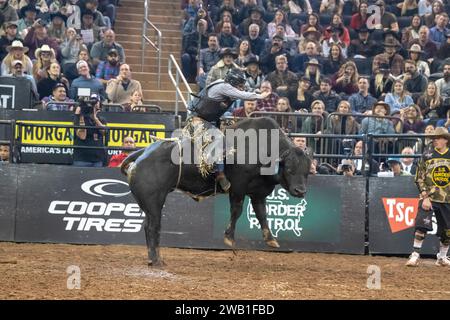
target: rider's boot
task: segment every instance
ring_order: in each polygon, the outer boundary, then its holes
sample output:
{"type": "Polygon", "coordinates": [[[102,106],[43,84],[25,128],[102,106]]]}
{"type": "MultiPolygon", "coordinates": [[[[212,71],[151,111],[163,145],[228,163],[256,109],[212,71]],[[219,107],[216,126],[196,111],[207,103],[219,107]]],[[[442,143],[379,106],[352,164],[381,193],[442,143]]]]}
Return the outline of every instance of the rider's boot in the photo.
{"type": "Polygon", "coordinates": [[[218,172],[217,177],[216,175],[216,180],[218,181],[221,188],[224,192],[228,192],[231,186],[231,184],[226,177],[224,173],[225,172],[218,172]]]}

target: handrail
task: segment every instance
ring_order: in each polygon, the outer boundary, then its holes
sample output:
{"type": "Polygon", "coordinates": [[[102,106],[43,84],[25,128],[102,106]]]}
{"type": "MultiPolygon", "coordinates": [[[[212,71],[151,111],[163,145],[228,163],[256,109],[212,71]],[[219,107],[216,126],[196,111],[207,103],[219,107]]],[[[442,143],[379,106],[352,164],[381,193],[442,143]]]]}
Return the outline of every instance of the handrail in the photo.
{"type": "Polygon", "coordinates": [[[147,41],[158,53],[158,79],[157,81],[158,85],[158,89],[160,89],[161,67],[161,63],[162,43],[161,38],[162,40],[162,34],[160,30],[148,19],[148,0],[144,0],[144,17],[143,21],[142,40],[141,67],[141,71],[144,72],[144,66],[145,46],[147,41]],[[157,40],[155,44],[150,38],[148,38],[146,34],[148,26],[154,29],[157,34],[157,40]]]}
{"type": "Polygon", "coordinates": [[[176,92],[175,107],[175,116],[177,116],[179,108],[178,105],[180,96],[182,101],[187,110],[188,105],[191,100],[191,95],[192,91],[177,62],[174,56],[170,53],[168,63],[168,74],[170,79],[172,83],[175,87],[176,92]],[[187,101],[184,97],[179,85],[180,85],[180,77],[186,88],[188,92],[188,96],[187,101]],[[175,66],[176,72],[175,79],[172,72],[172,66],[175,66]]]}

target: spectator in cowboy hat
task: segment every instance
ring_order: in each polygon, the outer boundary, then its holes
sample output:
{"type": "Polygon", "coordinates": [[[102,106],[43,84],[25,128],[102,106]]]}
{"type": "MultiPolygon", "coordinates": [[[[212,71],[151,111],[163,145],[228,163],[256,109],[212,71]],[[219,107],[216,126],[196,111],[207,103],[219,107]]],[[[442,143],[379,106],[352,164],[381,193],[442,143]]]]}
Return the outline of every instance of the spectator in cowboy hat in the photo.
{"type": "Polygon", "coordinates": [[[338,26],[328,27],[327,29],[330,33],[331,34],[329,38],[325,40],[322,41],[322,53],[324,57],[328,57],[330,53],[330,48],[332,44],[336,44],[340,45],[342,49],[342,53],[344,57],[347,57],[347,47],[343,41],[341,39],[342,34],[343,36],[344,30],[342,27],[338,26]]]}
{"type": "Polygon", "coordinates": [[[370,31],[365,24],[356,30],[358,34],[358,38],[351,40],[350,47],[349,45],[347,54],[349,58],[369,58],[373,57],[376,53],[376,48],[377,44],[373,40],[369,40],[370,31]]]}
{"type": "Polygon", "coordinates": [[[29,55],[31,59],[37,58],[35,55],[36,50],[44,45],[47,45],[54,50],[56,59],[60,56],[60,51],[59,46],[55,39],[51,38],[48,36],[46,27],[42,24],[40,19],[37,19],[29,29],[27,34],[24,40],[24,44],[30,48],[30,53],[29,55]]]}
{"type": "Polygon", "coordinates": [[[375,103],[372,109],[372,115],[377,117],[375,118],[371,117],[367,117],[362,120],[359,134],[395,134],[395,130],[392,121],[383,117],[390,115],[390,106],[383,101],[379,101],[375,103]]]}
{"type": "Polygon", "coordinates": [[[320,67],[321,65],[318,60],[319,59],[313,58],[308,61],[304,63],[306,67],[304,73],[300,73],[298,77],[304,76],[309,79],[309,80],[311,84],[311,89],[312,91],[319,90],[320,83],[321,77],[321,72],[320,67]]]}
{"type": "Polygon", "coordinates": [[[47,45],[45,44],[40,47],[41,48],[36,49],[35,54],[36,59],[33,63],[33,75],[36,81],[38,82],[42,79],[47,77],[46,67],[50,67],[51,63],[56,62],[56,58],[55,51],[47,45]]]}
{"type": "Polygon", "coordinates": [[[261,84],[264,79],[264,75],[262,73],[260,69],[260,62],[258,57],[253,55],[250,55],[244,62],[245,72],[245,76],[247,80],[245,85],[246,89],[246,91],[253,92],[257,89],[260,89],[261,84]]]}
{"type": "Polygon", "coordinates": [[[14,40],[11,45],[6,48],[6,50],[8,53],[2,62],[1,67],[1,75],[7,75],[11,73],[13,68],[12,62],[15,60],[20,60],[22,63],[24,68],[24,72],[32,76],[33,65],[31,60],[26,54],[29,50],[29,48],[23,45],[23,43],[19,40],[14,40]]]}
{"type": "Polygon", "coordinates": [[[234,62],[238,55],[233,49],[229,48],[222,48],[219,56],[220,60],[213,66],[209,72],[205,83],[205,87],[206,87],[213,82],[219,79],[224,79],[229,70],[235,68],[239,68],[234,62]]]}
{"type": "Polygon", "coordinates": [[[430,75],[430,70],[429,66],[427,62],[421,60],[421,56],[424,52],[419,44],[413,44],[408,50],[410,59],[414,61],[416,65],[417,69],[418,72],[423,75],[427,77],[431,76],[430,75]]]}
{"type": "Polygon", "coordinates": [[[388,63],[381,63],[378,69],[378,73],[374,74],[371,81],[370,86],[370,92],[375,98],[379,99],[383,99],[386,94],[392,91],[393,80],[390,76],[390,67],[388,63]]]}
{"type": "Polygon", "coordinates": [[[399,46],[398,41],[391,39],[386,39],[383,44],[384,48],[384,53],[379,54],[375,56],[372,64],[372,68],[373,74],[377,74],[379,70],[379,66],[384,63],[390,65],[391,73],[392,75],[397,76],[401,75],[403,72],[403,57],[396,53],[399,46]]]}
{"type": "Polygon", "coordinates": [[[35,5],[29,4],[20,9],[20,15],[21,19],[18,22],[18,34],[22,35],[23,32],[34,24],[36,20],[36,17],[39,12],[35,5]]]}
{"type": "Polygon", "coordinates": [[[0,60],[3,60],[5,56],[6,56],[8,52],[7,52],[6,48],[11,45],[13,41],[17,40],[21,40],[17,33],[17,22],[12,21],[8,21],[3,24],[4,35],[0,37],[0,60]]]}
{"type": "Polygon", "coordinates": [[[51,21],[48,27],[48,36],[52,38],[55,38],[58,44],[60,45],[64,40],[66,36],[66,26],[67,16],[58,11],[58,12],[51,13],[50,17],[50,21],[51,21]]]}

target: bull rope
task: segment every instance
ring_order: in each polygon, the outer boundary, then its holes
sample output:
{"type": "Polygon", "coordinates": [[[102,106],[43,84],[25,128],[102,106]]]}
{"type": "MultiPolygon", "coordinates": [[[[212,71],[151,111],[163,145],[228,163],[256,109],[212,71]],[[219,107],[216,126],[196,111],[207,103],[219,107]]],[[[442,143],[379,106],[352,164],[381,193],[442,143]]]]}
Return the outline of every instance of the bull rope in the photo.
{"type": "Polygon", "coordinates": [[[155,140],[161,141],[176,142],[177,142],[178,147],[179,151],[179,169],[177,182],[175,188],[177,190],[181,179],[182,171],[182,151],[181,140],[178,138],[161,138],[153,135],[149,135],[149,137],[155,140]]]}

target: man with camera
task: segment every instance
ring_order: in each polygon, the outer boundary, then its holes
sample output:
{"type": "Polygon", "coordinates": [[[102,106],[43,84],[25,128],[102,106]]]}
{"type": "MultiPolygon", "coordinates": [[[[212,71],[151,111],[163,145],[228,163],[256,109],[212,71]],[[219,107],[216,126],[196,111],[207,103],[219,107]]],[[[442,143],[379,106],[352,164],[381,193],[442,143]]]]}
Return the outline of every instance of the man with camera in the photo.
{"type": "Polygon", "coordinates": [[[81,167],[103,167],[106,161],[106,154],[104,140],[106,131],[105,127],[107,123],[105,119],[97,114],[101,111],[101,98],[96,94],[91,94],[87,96],[80,96],[78,100],[79,106],[75,108],[74,126],[87,127],[89,128],[75,128],[74,146],[75,146],[73,153],[73,165],[81,167]]]}

